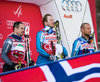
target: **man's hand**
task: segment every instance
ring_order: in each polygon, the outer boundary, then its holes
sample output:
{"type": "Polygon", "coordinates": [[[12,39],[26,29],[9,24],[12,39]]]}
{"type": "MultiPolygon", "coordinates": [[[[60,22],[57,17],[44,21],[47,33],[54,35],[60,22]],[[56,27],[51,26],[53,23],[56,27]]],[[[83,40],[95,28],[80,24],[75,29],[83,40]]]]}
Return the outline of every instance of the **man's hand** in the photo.
{"type": "Polygon", "coordinates": [[[35,65],[35,63],[31,58],[29,65],[30,66],[35,65]]]}
{"type": "Polygon", "coordinates": [[[57,57],[58,56],[50,55],[49,59],[53,61],[60,59],[57,57]]]}
{"type": "Polygon", "coordinates": [[[61,44],[57,44],[55,45],[56,49],[56,53],[61,54],[62,54],[63,50],[63,48],[61,44]]]}
{"type": "Polygon", "coordinates": [[[15,67],[15,71],[16,70],[20,68],[19,65],[15,65],[14,69],[15,67]]]}
{"type": "Polygon", "coordinates": [[[20,69],[26,66],[24,64],[21,64],[21,67],[19,64],[15,63],[14,62],[11,66],[12,69],[15,70],[20,69]]]}

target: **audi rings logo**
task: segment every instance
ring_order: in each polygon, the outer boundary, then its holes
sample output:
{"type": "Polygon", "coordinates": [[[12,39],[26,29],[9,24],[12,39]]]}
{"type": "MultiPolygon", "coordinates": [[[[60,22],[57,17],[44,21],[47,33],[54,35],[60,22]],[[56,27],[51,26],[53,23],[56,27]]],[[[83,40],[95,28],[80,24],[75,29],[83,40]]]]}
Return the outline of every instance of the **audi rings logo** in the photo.
{"type": "Polygon", "coordinates": [[[14,22],[16,21],[11,20],[7,20],[6,23],[7,26],[12,27],[14,22]]]}
{"type": "MultiPolygon", "coordinates": [[[[8,29],[11,29],[12,28],[15,21],[13,20],[7,20],[6,23],[8,29]]],[[[30,26],[30,23],[28,22],[23,22],[25,26],[30,26]]]]}
{"type": "Polygon", "coordinates": [[[72,0],[62,0],[62,7],[64,11],[68,11],[72,12],[70,11],[77,12],[81,12],[82,10],[82,6],[81,2],[72,0]]]}
{"type": "Polygon", "coordinates": [[[0,39],[3,39],[3,35],[1,33],[0,35],[0,39]]]}

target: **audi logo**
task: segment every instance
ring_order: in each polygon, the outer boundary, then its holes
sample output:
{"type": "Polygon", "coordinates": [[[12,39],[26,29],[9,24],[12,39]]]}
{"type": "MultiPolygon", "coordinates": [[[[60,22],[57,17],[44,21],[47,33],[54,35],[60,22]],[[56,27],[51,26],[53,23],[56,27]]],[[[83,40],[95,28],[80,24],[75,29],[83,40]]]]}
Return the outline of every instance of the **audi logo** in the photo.
{"type": "Polygon", "coordinates": [[[8,20],[6,22],[7,27],[8,26],[13,26],[13,23],[16,21],[8,20]]]}
{"type": "MultiPolygon", "coordinates": [[[[13,25],[15,21],[11,20],[7,20],[6,23],[7,26],[13,26],[13,25]]],[[[23,22],[25,26],[30,26],[30,23],[28,22],[23,22]]]]}
{"type": "Polygon", "coordinates": [[[65,12],[66,11],[72,12],[70,11],[77,12],[81,12],[82,10],[82,6],[81,2],[72,0],[62,0],[62,8],[65,12]]]}
{"type": "Polygon", "coordinates": [[[30,28],[30,23],[28,22],[23,22],[25,26],[29,26],[30,28]]]}

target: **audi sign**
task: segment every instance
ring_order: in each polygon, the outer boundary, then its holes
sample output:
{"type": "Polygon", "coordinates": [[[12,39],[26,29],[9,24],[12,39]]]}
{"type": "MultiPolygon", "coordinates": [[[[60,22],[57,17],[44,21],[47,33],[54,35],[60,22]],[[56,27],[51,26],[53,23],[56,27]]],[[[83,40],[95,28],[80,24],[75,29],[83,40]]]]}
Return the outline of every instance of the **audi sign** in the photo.
{"type": "Polygon", "coordinates": [[[82,6],[81,2],[72,0],[62,0],[62,8],[64,11],[68,11],[73,12],[71,11],[76,12],[81,12],[82,10],[82,6]]]}

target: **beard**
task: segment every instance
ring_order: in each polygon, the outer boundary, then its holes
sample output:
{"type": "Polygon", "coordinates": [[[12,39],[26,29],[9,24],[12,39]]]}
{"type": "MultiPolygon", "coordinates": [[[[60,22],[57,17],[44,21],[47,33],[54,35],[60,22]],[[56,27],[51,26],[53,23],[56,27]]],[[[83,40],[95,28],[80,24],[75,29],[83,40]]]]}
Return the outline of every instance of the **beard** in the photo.
{"type": "Polygon", "coordinates": [[[90,34],[85,33],[85,36],[90,37],[90,34]]]}
{"type": "Polygon", "coordinates": [[[18,36],[22,37],[24,35],[22,31],[21,33],[17,33],[18,36]]]}

